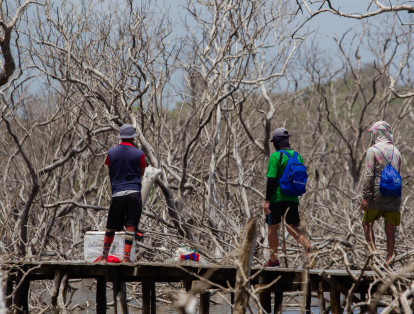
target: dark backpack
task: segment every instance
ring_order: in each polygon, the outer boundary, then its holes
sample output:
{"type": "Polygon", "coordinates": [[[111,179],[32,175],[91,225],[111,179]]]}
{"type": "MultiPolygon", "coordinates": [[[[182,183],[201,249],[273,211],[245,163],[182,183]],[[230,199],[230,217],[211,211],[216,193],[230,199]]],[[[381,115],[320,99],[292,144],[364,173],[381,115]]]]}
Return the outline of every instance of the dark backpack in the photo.
{"type": "Polygon", "coordinates": [[[384,159],[388,164],[383,170],[380,177],[380,182],[379,189],[381,194],[385,196],[401,197],[402,184],[402,180],[400,175],[396,169],[392,166],[391,162],[393,158],[394,150],[394,145],[393,147],[393,151],[390,162],[387,160],[381,150],[377,146],[372,146],[379,150],[382,155],[384,159]]]}
{"type": "MultiPolygon", "coordinates": [[[[292,196],[300,196],[306,192],[306,184],[308,176],[306,170],[306,166],[298,160],[298,153],[294,152],[293,158],[284,150],[280,150],[282,157],[282,153],[289,158],[286,166],[284,170],[282,175],[279,180],[279,185],[283,193],[292,196]]],[[[280,161],[283,159],[280,157],[280,161]]]]}

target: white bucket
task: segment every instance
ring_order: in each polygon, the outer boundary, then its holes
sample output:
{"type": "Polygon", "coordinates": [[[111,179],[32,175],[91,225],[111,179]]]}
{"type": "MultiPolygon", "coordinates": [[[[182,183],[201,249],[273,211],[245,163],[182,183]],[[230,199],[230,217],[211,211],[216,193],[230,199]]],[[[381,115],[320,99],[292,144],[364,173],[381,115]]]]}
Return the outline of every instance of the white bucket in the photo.
{"type": "MultiPolygon", "coordinates": [[[[105,231],[86,231],[84,238],[84,260],[88,262],[92,262],[96,260],[100,255],[102,255],[105,231]]],[[[109,255],[117,257],[121,262],[124,255],[125,232],[115,232],[115,236],[112,244],[110,248],[109,255]]],[[[131,249],[130,258],[133,263],[135,260],[135,251],[136,249],[135,238],[131,249]]]]}

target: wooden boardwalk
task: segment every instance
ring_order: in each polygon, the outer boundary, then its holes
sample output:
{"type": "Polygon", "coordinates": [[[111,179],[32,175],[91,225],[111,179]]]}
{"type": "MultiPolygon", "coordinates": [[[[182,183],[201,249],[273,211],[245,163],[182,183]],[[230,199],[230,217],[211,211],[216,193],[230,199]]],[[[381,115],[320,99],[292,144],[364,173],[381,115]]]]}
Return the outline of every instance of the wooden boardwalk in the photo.
{"type": "MultiPolygon", "coordinates": [[[[9,272],[6,282],[6,295],[10,295],[14,289],[17,289],[12,300],[8,299],[6,304],[9,308],[13,304],[18,307],[24,312],[28,312],[28,299],[30,282],[36,280],[54,280],[55,287],[51,299],[51,305],[56,307],[56,299],[62,280],[92,278],[97,279],[96,300],[97,313],[106,313],[106,282],[113,282],[114,292],[114,301],[125,296],[125,282],[142,282],[143,302],[143,313],[156,313],[156,295],[155,284],[163,282],[182,282],[186,289],[190,290],[193,282],[207,276],[210,284],[217,285],[234,288],[237,269],[233,266],[219,266],[215,265],[207,266],[153,263],[113,264],[94,264],[81,261],[60,261],[58,262],[31,262],[20,264],[0,263],[3,272],[9,272]],[[15,286],[16,282],[20,282],[19,286],[15,286]]],[[[320,303],[324,302],[323,293],[329,292],[330,296],[332,313],[342,313],[340,302],[340,294],[345,293],[351,288],[354,282],[351,276],[344,270],[314,270],[305,271],[298,269],[253,267],[251,271],[252,278],[250,283],[259,289],[259,298],[263,307],[267,312],[271,312],[271,294],[274,293],[275,300],[274,305],[275,311],[280,310],[284,292],[307,290],[306,309],[310,313],[311,292],[317,292],[320,303]]],[[[375,281],[374,272],[365,272],[354,289],[353,302],[357,303],[365,300],[368,289],[376,290],[376,286],[369,287],[375,281]]],[[[200,295],[200,313],[209,313],[209,291],[203,291],[200,295]]],[[[121,312],[128,312],[126,301],[121,306],[121,312]]],[[[352,271],[355,277],[361,276],[360,271],[352,271]]],[[[232,301],[235,296],[232,292],[232,301]]]]}

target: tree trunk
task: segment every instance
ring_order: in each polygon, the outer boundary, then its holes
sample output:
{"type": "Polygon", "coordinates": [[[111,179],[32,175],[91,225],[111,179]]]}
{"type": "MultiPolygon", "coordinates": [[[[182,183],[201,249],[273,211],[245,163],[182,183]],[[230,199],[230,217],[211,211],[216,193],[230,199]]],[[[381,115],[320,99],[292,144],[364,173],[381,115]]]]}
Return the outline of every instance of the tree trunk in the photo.
{"type": "Polygon", "coordinates": [[[252,259],[256,242],[257,229],[256,224],[256,218],[251,218],[248,222],[246,229],[246,233],[239,251],[239,266],[236,277],[235,296],[234,313],[245,313],[249,300],[249,281],[247,280],[250,276],[252,259]]]}

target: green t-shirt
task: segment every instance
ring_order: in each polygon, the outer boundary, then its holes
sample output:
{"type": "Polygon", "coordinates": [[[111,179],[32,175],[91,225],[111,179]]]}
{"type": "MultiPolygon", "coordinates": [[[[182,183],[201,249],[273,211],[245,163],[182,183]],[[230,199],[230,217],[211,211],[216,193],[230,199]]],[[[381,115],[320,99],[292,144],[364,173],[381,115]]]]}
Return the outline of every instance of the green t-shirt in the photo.
{"type": "MultiPolygon", "coordinates": [[[[270,177],[279,179],[282,175],[288,161],[288,157],[284,154],[279,151],[275,151],[275,152],[271,154],[268,165],[267,177],[270,177]],[[280,154],[282,154],[282,160],[280,165],[279,162],[280,154]]],[[[278,185],[276,189],[272,194],[270,202],[289,201],[299,202],[298,196],[291,196],[283,193],[278,185]]],[[[290,150],[286,149],[285,151],[291,156],[293,157],[295,151],[290,149],[290,150]]],[[[298,152],[298,159],[303,165],[303,160],[302,156],[298,152]]]]}

